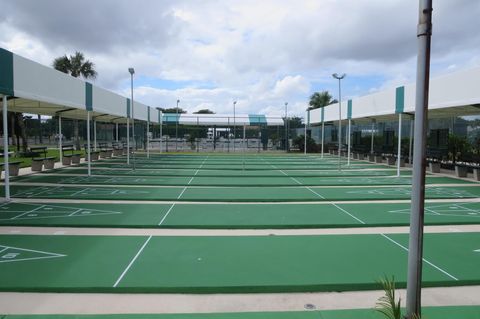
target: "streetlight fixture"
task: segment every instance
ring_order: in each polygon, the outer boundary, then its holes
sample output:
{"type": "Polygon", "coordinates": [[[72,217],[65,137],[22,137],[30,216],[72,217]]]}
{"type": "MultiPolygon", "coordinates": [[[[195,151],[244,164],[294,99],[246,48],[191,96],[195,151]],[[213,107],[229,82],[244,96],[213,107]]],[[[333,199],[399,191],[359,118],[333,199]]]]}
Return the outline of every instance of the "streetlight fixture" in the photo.
{"type": "Polygon", "coordinates": [[[237,101],[233,101],[233,115],[234,123],[233,136],[234,134],[233,139],[233,152],[235,152],[235,142],[236,134],[235,136],[236,132],[236,105],[237,101]]]}
{"type": "MultiPolygon", "coordinates": [[[[133,170],[135,170],[135,148],[136,150],[135,136],[134,121],[135,123],[134,112],[134,106],[133,87],[133,77],[135,73],[135,72],[134,68],[128,68],[128,70],[131,76],[131,107],[132,127],[132,132],[133,146],[132,144],[133,150],[132,154],[133,156],[133,170]]],[[[129,150],[126,152],[128,153],[131,151],[129,150]]]]}
{"type": "Polygon", "coordinates": [[[346,74],[339,75],[335,73],[331,75],[338,80],[339,92],[339,122],[338,141],[338,162],[339,170],[341,170],[341,144],[342,136],[341,117],[341,80],[345,78],[346,74]]]}
{"type": "Polygon", "coordinates": [[[288,112],[287,108],[288,106],[288,102],[285,102],[285,134],[285,149],[287,153],[288,151],[288,121],[287,116],[288,112]]]}
{"type": "Polygon", "coordinates": [[[178,135],[178,124],[179,120],[178,113],[180,100],[178,99],[177,98],[176,105],[176,129],[175,127],[176,135],[175,148],[177,151],[178,135]]]}

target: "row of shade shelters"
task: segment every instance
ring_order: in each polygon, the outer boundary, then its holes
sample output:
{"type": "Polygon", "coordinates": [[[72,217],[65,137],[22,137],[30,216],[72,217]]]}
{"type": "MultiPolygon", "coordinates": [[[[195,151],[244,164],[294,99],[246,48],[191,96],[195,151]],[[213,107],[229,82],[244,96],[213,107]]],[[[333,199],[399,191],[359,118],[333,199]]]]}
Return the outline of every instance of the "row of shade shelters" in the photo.
{"type": "MultiPolygon", "coordinates": [[[[321,144],[323,153],[324,135],[324,124],[337,124],[346,127],[346,144],[348,162],[350,161],[351,139],[351,124],[371,124],[371,153],[374,153],[373,146],[375,127],[378,122],[393,122],[398,121],[398,140],[397,159],[401,158],[401,139],[402,119],[414,120],[416,90],[415,83],[390,88],[368,95],[350,99],[306,112],[307,125],[322,125],[321,144]]],[[[480,115],[480,68],[476,67],[430,78],[428,113],[428,119],[480,115]]],[[[413,122],[410,126],[410,154],[414,127],[413,122]]],[[[400,160],[397,160],[398,176],[400,173],[400,160]]]]}
{"type": "MultiPolygon", "coordinates": [[[[181,125],[205,125],[209,126],[236,125],[242,126],[261,125],[283,125],[283,119],[261,115],[254,115],[242,114],[217,116],[219,115],[201,114],[190,115],[182,114],[162,114],[161,110],[130,99],[87,82],[38,63],[13,53],[0,47],[0,97],[2,98],[3,118],[4,162],[6,194],[6,198],[9,198],[8,150],[8,130],[7,111],[48,116],[58,117],[60,131],[62,118],[83,120],[87,120],[87,154],[90,154],[90,121],[103,123],[121,124],[128,124],[137,121],[147,122],[147,130],[150,131],[150,125],[159,125],[171,123],[177,123],[181,125]]],[[[88,160],[88,174],[91,174],[90,160],[88,160]]],[[[127,148],[130,149],[130,139],[126,138],[127,148]]],[[[93,131],[96,141],[96,127],[93,131]]],[[[58,136],[63,136],[61,130],[58,136]]],[[[147,133],[147,144],[149,135],[147,133]]]]}

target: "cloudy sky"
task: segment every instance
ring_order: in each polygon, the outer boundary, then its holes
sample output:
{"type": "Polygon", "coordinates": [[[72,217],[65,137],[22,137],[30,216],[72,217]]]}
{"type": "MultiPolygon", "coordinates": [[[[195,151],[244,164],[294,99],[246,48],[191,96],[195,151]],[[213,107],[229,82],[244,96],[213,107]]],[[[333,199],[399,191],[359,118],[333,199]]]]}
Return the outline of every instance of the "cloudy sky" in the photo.
{"type": "MultiPolygon", "coordinates": [[[[288,102],[292,114],[303,114],[311,94],[316,91],[327,90],[337,97],[336,83],[331,76],[332,72],[347,73],[342,90],[345,98],[363,95],[385,88],[414,81],[416,62],[416,32],[418,0],[151,0],[0,0],[0,47],[49,66],[55,57],[81,50],[95,64],[99,74],[95,84],[127,96],[129,85],[128,67],[135,67],[137,73],[135,83],[137,97],[142,102],[155,107],[172,107],[179,98],[180,106],[190,112],[207,107],[218,113],[232,113],[232,101],[237,100],[237,113],[253,113],[282,114],[284,102],[288,102]]],[[[480,0],[435,0],[434,5],[432,51],[432,76],[480,65],[480,0]]]]}

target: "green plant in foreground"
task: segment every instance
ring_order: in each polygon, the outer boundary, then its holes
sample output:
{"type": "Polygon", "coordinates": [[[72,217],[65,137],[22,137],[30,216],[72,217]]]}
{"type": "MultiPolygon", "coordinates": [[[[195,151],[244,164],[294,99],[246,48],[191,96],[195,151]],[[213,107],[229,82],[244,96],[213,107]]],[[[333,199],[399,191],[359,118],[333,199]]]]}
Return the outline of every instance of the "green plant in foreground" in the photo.
{"type": "Polygon", "coordinates": [[[397,302],[396,300],[395,281],[393,275],[391,279],[386,276],[384,278],[380,279],[379,283],[381,284],[384,291],[385,295],[380,298],[379,299],[376,304],[376,310],[381,313],[387,318],[392,319],[401,319],[401,301],[400,297],[397,302]]]}
{"type": "MultiPolygon", "coordinates": [[[[390,278],[386,276],[384,278],[380,279],[379,283],[380,283],[385,293],[385,295],[379,298],[376,304],[376,308],[375,309],[389,319],[402,319],[401,306],[401,298],[398,298],[398,302],[396,299],[395,282],[394,277],[390,278]]],[[[420,319],[422,318],[414,314],[411,319],[420,319]]]]}

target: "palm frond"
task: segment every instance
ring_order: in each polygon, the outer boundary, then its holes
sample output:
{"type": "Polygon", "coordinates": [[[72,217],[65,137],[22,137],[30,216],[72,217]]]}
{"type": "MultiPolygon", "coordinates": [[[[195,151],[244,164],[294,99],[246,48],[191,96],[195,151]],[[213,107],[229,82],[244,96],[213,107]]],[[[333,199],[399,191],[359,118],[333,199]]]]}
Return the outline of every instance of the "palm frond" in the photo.
{"type": "Polygon", "coordinates": [[[376,310],[384,315],[387,319],[401,319],[401,301],[400,297],[396,302],[395,280],[393,275],[391,279],[386,276],[378,281],[386,294],[379,299],[376,305],[376,310]]]}

